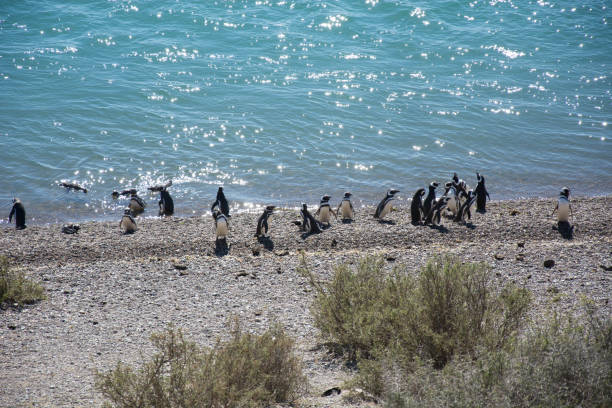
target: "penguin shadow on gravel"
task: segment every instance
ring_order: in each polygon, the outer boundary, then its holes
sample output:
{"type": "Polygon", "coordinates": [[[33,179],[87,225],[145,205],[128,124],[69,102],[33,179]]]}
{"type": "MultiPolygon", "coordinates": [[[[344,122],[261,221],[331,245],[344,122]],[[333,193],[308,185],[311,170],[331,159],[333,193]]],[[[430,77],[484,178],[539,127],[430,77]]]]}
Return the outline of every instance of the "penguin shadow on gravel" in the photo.
{"type": "Polygon", "coordinates": [[[341,222],[343,224],[351,224],[355,221],[352,219],[342,219],[341,222]]]}
{"type": "Polygon", "coordinates": [[[445,233],[444,234],[449,232],[449,229],[442,225],[441,224],[437,225],[430,224],[429,227],[431,229],[436,230],[441,233],[445,233]]]}
{"type": "Polygon", "coordinates": [[[215,255],[219,257],[223,257],[229,253],[229,247],[226,239],[222,238],[224,239],[217,239],[215,242],[215,255]]]}
{"type": "Polygon", "coordinates": [[[274,244],[270,237],[260,236],[257,239],[260,244],[264,247],[264,249],[271,251],[274,249],[274,244]]]}
{"type": "Polygon", "coordinates": [[[380,219],[378,221],[379,224],[392,225],[396,225],[396,222],[392,220],[388,220],[380,219]]]}
{"type": "Polygon", "coordinates": [[[553,229],[556,229],[563,238],[567,240],[572,240],[573,238],[574,226],[569,223],[570,222],[564,221],[558,221],[557,226],[553,226],[553,229]]]}

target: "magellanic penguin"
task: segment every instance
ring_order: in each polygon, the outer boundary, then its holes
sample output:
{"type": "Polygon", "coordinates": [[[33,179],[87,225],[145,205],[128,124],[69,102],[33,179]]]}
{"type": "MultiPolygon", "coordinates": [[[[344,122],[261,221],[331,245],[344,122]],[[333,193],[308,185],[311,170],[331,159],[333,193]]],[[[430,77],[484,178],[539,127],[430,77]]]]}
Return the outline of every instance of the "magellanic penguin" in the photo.
{"type": "Polygon", "coordinates": [[[429,189],[427,196],[424,201],[423,204],[423,213],[424,217],[428,217],[427,216],[431,210],[432,206],[433,205],[436,198],[436,194],[435,192],[436,188],[440,185],[436,182],[431,182],[428,188],[428,191],[429,189]]]}
{"type": "Polygon", "coordinates": [[[21,230],[26,228],[25,220],[26,216],[26,212],[24,206],[18,198],[13,198],[13,205],[9,215],[9,223],[11,223],[13,215],[15,215],[15,226],[17,230],[21,230]]]}
{"type": "Polygon", "coordinates": [[[75,183],[71,183],[61,182],[60,185],[61,186],[66,188],[70,190],[81,191],[83,191],[83,193],[87,193],[87,189],[80,186],[75,183]]]}
{"type": "Polygon", "coordinates": [[[268,237],[269,226],[268,223],[268,219],[273,213],[275,206],[267,206],[264,210],[263,214],[258,218],[257,222],[257,226],[256,230],[255,237],[268,237]]]}
{"type": "Polygon", "coordinates": [[[315,214],[317,216],[319,216],[319,221],[329,226],[330,224],[331,215],[334,215],[337,219],[337,215],[333,211],[330,206],[329,201],[331,197],[328,195],[324,195],[321,199],[319,207],[315,214]]]}
{"type": "Polygon", "coordinates": [[[142,198],[138,196],[136,191],[132,190],[130,193],[131,195],[129,205],[130,210],[131,208],[132,214],[133,216],[137,216],[143,213],[145,209],[146,205],[146,204],[142,198]]]}
{"type": "Polygon", "coordinates": [[[425,189],[421,188],[416,191],[413,197],[411,205],[411,216],[413,225],[418,225],[421,223],[423,216],[423,203],[422,198],[425,194],[425,189]]]}
{"type": "Polygon", "coordinates": [[[303,221],[302,227],[303,231],[304,231],[310,234],[318,233],[322,232],[320,226],[319,221],[314,218],[307,208],[307,204],[303,203],[302,206],[301,213],[303,221]]]}
{"type": "Polygon", "coordinates": [[[441,217],[442,212],[446,207],[450,197],[443,196],[436,200],[433,204],[429,213],[425,219],[424,224],[440,225],[441,217]]]}
{"type": "Polygon", "coordinates": [[[385,216],[391,212],[392,208],[392,203],[395,198],[395,196],[400,190],[392,189],[387,192],[385,197],[381,201],[378,205],[375,212],[374,217],[375,218],[382,220],[385,216]]]}
{"type": "Polygon", "coordinates": [[[569,198],[570,192],[570,188],[564,187],[560,192],[557,204],[551,215],[555,215],[554,214],[556,210],[558,213],[558,222],[569,222],[569,218],[572,213],[571,205],[569,198]]]}
{"type": "Polygon", "coordinates": [[[216,237],[217,242],[221,240],[226,240],[229,234],[229,226],[227,217],[219,210],[215,210],[213,213],[213,217],[215,221],[216,237]]]}
{"type": "Polygon", "coordinates": [[[476,200],[476,196],[472,190],[468,190],[466,197],[465,202],[460,206],[456,216],[455,215],[454,221],[459,222],[464,222],[466,216],[471,221],[471,209],[474,204],[476,200]]]}
{"type": "Polygon", "coordinates": [[[223,191],[223,187],[219,187],[218,190],[217,194],[216,199],[211,208],[211,211],[214,211],[215,207],[218,207],[221,213],[227,217],[230,217],[229,213],[230,211],[229,205],[223,191]]]}
{"type": "Polygon", "coordinates": [[[174,211],[174,203],[172,198],[166,189],[172,185],[172,180],[171,180],[164,185],[149,187],[148,189],[151,191],[156,191],[160,192],[160,199],[158,203],[159,207],[159,216],[169,216],[173,215],[174,211]]]}
{"type": "Polygon", "coordinates": [[[131,234],[137,231],[137,226],[135,221],[133,217],[131,209],[129,207],[124,210],[124,214],[120,222],[120,230],[122,230],[124,234],[131,234]]]}
{"type": "Polygon", "coordinates": [[[350,198],[353,195],[349,192],[345,192],[344,196],[336,212],[336,217],[340,211],[341,218],[344,222],[346,220],[348,221],[353,220],[354,216],[354,210],[350,198]]]}
{"type": "Polygon", "coordinates": [[[445,192],[444,196],[449,198],[447,202],[446,208],[451,212],[454,218],[457,213],[459,205],[459,200],[456,185],[453,181],[445,183],[445,192]]]}
{"type": "Polygon", "coordinates": [[[477,211],[482,213],[486,212],[486,202],[487,198],[490,200],[489,194],[486,189],[485,184],[485,177],[476,172],[478,182],[474,192],[475,192],[476,196],[476,203],[477,211]]]}

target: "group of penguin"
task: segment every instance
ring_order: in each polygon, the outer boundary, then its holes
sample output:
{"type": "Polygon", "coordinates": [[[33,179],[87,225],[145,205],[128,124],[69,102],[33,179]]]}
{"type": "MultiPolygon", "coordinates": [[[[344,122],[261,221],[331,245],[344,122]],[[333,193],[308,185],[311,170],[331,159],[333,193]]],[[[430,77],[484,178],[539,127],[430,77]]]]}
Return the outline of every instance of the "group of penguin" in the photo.
{"type": "MultiPolygon", "coordinates": [[[[439,183],[433,181],[428,187],[427,197],[424,188],[419,188],[414,195],[411,204],[411,219],[413,225],[423,225],[440,226],[443,214],[459,223],[471,219],[473,206],[479,212],[486,212],[486,201],[490,198],[485,186],[485,177],[476,172],[478,186],[473,190],[469,189],[465,181],[460,179],[455,172],[452,179],[445,184],[444,194],[436,199],[436,193],[439,183]]],[[[302,231],[308,234],[320,233],[324,229],[330,226],[332,216],[345,223],[353,221],[355,212],[351,201],[352,193],[346,192],[336,210],[332,209],[329,195],[324,195],[321,199],[318,210],[312,215],[304,202],[300,211],[302,221],[295,221],[302,231]]],[[[120,222],[120,229],[125,234],[134,233],[137,229],[135,217],[145,212],[146,203],[138,196],[136,188],[120,191],[113,191],[112,196],[114,200],[122,196],[129,196],[130,200],[120,222]]],[[[211,210],[215,225],[217,242],[226,241],[229,231],[230,208],[222,187],[219,187],[211,210]]],[[[171,216],[174,212],[174,202],[168,191],[172,181],[162,185],[148,187],[149,191],[160,193],[159,205],[159,216],[171,216]]],[[[558,223],[568,223],[572,212],[569,200],[570,190],[565,186],[561,191],[553,213],[558,212],[558,223]]],[[[394,201],[399,190],[391,188],[377,206],[373,216],[382,222],[384,217],[392,211],[394,201]]],[[[273,213],[276,207],[271,205],[265,207],[263,213],[258,217],[255,235],[258,239],[267,238],[269,230],[268,219],[273,213]]],[[[25,229],[25,208],[18,198],[14,198],[8,222],[15,216],[16,229],[25,229]]],[[[87,192],[85,188],[69,183],[61,183],[60,186],[73,190],[87,192]]],[[[74,225],[69,228],[63,227],[65,233],[76,233],[79,227],[74,225]]]]}

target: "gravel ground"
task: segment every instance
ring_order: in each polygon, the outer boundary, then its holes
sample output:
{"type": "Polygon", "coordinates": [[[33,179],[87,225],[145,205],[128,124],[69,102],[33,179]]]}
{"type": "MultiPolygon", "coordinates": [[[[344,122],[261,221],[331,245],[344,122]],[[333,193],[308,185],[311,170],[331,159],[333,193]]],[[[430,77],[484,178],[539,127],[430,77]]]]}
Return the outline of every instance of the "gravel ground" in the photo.
{"type": "Polygon", "coordinates": [[[278,210],[270,220],[273,249],[266,249],[253,238],[258,213],[232,214],[229,252],[224,256],[216,256],[212,217],[137,219],[139,231],[132,235],[121,235],[117,223],[84,223],[76,235],[62,234],[60,225],[31,226],[21,232],[7,227],[0,230],[0,254],[8,257],[11,264],[45,285],[48,300],[21,309],[3,305],[0,321],[0,406],[100,406],[103,397],[94,390],[94,369],[109,369],[119,360],[133,364],[152,351],[148,337],[171,323],[184,329],[190,339],[209,345],[226,331],[228,319],[238,315],[247,329],[261,332],[273,321],[279,321],[296,339],[309,381],[309,390],[299,403],[303,406],[347,406],[341,397],[319,397],[324,390],[341,385],[351,374],[318,347],[319,340],[308,310],[314,295],[306,280],[295,271],[299,263],[298,251],[304,250],[311,269],[324,279],[330,277],[333,265],[344,262],[353,263],[366,254],[383,255],[389,267],[402,264],[412,271],[422,266],[431,255],[443,252],[454,253],[467,260],[485,261],[493,267],[494,279],[500,284],[511,281],[525,286],[534,293],[534,315],[555,303],[566,309],[577,308],[583,295],[591,297],[604,312],[610,314],[612,267],[612,197],[572,198],[574,237],[566,240],[556,229],[556,222],[550,216],[555,200],[520,200],[489,203],[487,214],[475,214],[471,224],[464,225],[445,220],[442,229],[411,225],[409,203],[401,202],[399,209],[388,216],[389,222],[383,224],[372,218],[373,208],[359,208],[352,224],[335,223],[321,234],[304,237],[292,222],[300,217],[295,210],[278,210]],[[544,266],[545,259],[556,262],[550,269],[544,266]]]}

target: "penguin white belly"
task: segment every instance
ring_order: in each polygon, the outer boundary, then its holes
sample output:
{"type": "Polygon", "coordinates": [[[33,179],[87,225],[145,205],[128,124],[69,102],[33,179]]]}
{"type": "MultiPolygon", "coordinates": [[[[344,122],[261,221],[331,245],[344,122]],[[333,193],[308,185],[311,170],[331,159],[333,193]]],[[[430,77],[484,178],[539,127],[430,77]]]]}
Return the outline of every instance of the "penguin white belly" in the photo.
{"type": "Polygon", "coordinates": [[[392,199],[385,204],[385,205],[379,216],[380,219],[383,219],[387,214],[391,212],[392,208],[392,199]]]}
{"type": "Polygon", "coordinates": [[[452,212],[453,215],[456,215],[458,210],[457,205],[457,201],[455,197],[453,196],[451,196],[447,203],[447,209],[452,212]]]}
{"type": "Polygon", "coordinates": [[[331,217],[329,216],[331,215],[330,208],[329,206],[323,206],[322,208],[321,206],[319,217],[320,222],[329,224],[330,220],[331,217]]]}
{"type": "Polygon", "coordinates": [[[353,211],[352,211],[350,203],[347,201],[343,201],[341,204],[341,214],[343,219],[352,219],[353,217],[353,211]]]}
{"type": "Polygon", "coordinates": [[[132,211],[132,212],[136,214],[140,213],[144,211],[144,207],[137,202],[139,201],[131,199],[133,200],[130,200],[129,207],[132,211]]]}
{"type": "Polygon", "coordinates": [[[569,202],[566,200],[559,200],[558,207],[558,221],[563,222],[568,222],[569,220],[569,202]]]}
{"type": "Polygon", "coordinates": [[[224,220],[218,220],[217,223],[216,231],[217,239],[223,239],[227,237],[228,235],[228,226],[226,221],[224,220]]]}
{"type": "Polygon", "coordinates": [[[132,233],[136,231],[137,227],[135,223],[128,217],[122,217],[122,219],[120,223],[120,229],[121,229],[126,233],[132,233]]]}

